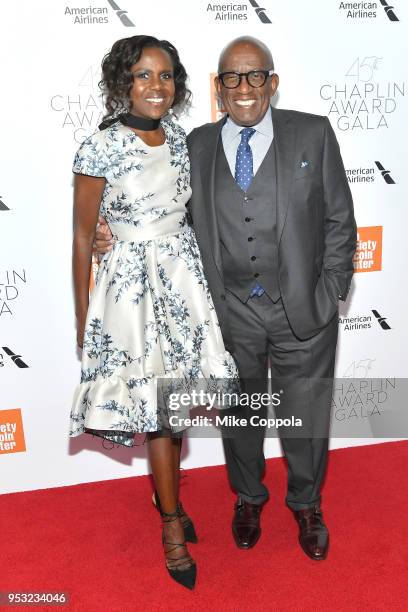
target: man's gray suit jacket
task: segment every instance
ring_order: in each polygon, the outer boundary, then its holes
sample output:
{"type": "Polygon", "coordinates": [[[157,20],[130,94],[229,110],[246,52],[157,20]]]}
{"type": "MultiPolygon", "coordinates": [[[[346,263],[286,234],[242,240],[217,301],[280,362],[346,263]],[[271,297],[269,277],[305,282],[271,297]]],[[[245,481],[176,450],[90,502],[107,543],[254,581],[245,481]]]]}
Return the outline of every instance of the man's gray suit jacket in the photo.
{"type": "MultiPolygon", "coordinates": [[[[276,154],[278,267],[281,298],[292,330],[299,339],[306,339],[318,333],[337,313],[339,299],[346,300],[353,272],[352,261],[356,246],[356,229],[352,198],[335,134],[327,117],[274,108],[272,113],[276,154]]],[[[233,351],[233,341],[228,324],[228,314],[223,277],[219,232],[214,195],[214,181],[217,158],[216,152],[225,118],[215,123],[206,124],[193,130],[187,139],[190,158],[192,195],[189,208],[201,253],[205,273],[213,299],[227,350],[233,351]]]]}

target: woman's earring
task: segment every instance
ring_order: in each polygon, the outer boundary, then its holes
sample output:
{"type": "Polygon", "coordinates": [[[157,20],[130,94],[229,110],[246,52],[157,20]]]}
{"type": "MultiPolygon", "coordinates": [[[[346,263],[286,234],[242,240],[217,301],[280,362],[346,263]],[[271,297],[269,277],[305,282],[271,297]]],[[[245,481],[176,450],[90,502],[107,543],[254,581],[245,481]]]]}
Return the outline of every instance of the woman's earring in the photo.
{"type": "Polygon", "coordinates": [[[174,114],[173,113],[173,108],[170,108],[168,112],[169,112],[170,115],[174,114]]]}

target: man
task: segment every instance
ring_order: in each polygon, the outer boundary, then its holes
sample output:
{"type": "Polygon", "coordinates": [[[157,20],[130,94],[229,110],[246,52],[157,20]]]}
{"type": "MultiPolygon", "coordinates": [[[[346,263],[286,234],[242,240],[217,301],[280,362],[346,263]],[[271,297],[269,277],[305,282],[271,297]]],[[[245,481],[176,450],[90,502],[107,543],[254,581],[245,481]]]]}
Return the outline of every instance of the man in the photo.
{"type": "MultiPolygon", "coordinates": [[[[190,208],[206,274],[226,346],[235,358],[246,390],[259,393],[267,391],[268,363],[271,369],[272,385],[285,392],[282,410],[285,415],[298,414],[308,423],[303,437],[283,436],[282,444],[288,464],[288,489],[286,501],[298,522],[300,544],[307,555],[318,561],[327,556],[329,538],[320,507],[320,491],[325,471],[328,447],[327,433],[338,326],[338,299],[346,300],[352,276],[356,236],[352,199],[335,135],[326,117],[270,108],[270,98],[275,94],[279,82],[269,49],[256,38],[242,37],[233,41],[222,51],[215,83],[226,117],[214,124],[207,124],[193,130],[188,137],[191,166],[192,197],[190,208]]],[[[263,451],[264,428],[253,426],[223,437],[230,482],[238,494],[232,526],[235,541],[240,548],[254,547],[260,536],[260,511],[269,494],[262,481],[265,463],[263,451]]]]}

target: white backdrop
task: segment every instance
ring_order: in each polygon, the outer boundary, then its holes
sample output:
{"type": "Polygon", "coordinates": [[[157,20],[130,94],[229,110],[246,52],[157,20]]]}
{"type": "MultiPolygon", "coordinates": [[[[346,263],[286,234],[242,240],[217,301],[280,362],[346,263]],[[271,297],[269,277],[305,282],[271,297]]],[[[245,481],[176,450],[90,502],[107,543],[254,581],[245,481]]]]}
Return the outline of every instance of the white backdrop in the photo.
{"type": "MultiPolygon", "coordinates": [[[[148,471],[143,445],[131,449],[115,448],[89,436],[69,441],[67,434],[72,392],[78,381],[80,366],[76,350],[71,271],[72,207],[72,163],[75,150],[86,135],[95,131],[100,120],[101,104],[97,86],[101,59],[116,39],[143,33],[169,39],[176,45],[189,74],[194,98],[190,115],[180,120],[186,130],[215,118],[211,112],[210,74],[215,72],[220,49],[231,39],[246,34],[257,36],[271,47],[281,82],[274,106],[328,115],[337,134],[351,182],[361,243],[361,261],[367,261],[365,271],[355,274],[352,291],[341,312],[337,375],[348,377],[404,377],[403,349],[408,345],[406,315],[408,308],[406,286],[407,236],[407,190],[404,163],[406,140],[406,74],[408,5],[404,0],[393,0],[393,11],[378,2],[340,2],[336,0],[262,0],[262,10],[255,2],[220,4],[203,0],[118,0],[118,4],[105,0],[43,0],[38,3],[22,0],[1,7],[1,135],[0,222],[1,232],[0,277],[0,492],[25,490],[142,474],[148,471]],[[390,329],[382,328],[384,317],[390,329]]],[[[185,446],[184,468],[224,463],[219,439],[193,439],[185,446]]],[[[367,443],[373,440],[351,437],[356,417],[345,414],[343,420],[350,419],[350,437],[332,440],[332,447],[367,443]]],[[[266,440],[267,456],[281,454],[277,439],[266,440]]]]}

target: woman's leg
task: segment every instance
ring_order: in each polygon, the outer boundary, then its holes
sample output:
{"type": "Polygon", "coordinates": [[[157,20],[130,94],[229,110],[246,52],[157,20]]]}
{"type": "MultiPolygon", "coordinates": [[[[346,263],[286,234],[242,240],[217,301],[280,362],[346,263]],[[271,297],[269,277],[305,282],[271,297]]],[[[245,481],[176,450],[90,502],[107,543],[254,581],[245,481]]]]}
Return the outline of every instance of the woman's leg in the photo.
{"type": "Polygon", "coordinates": [[[180,459],[182,444],[182,436],[171,439],[173,440],[173,445],[174,477],[178,502],[178,506],[179,516],[184,529],[184,533],[185,537],[188,542],[197,543],[198,539],[193,522],[184,509],[180,499],[179,487],[180,477],[180,459]]]}
{"type": "MultiPolygon", "coordinates": [[[[179,450],[178,439],[174,445],[172,438],[153,433],[148,435],[148,452],[156,490],[159,496],[162,513],[171,514],[177,512],[178,494],[179,450]]],[[[169,520],[164,516],[164,541],[172,544],[165,544],[165,550],[168,568],[186,569],[191,566],[192,560],[185,546],[173,546],[177,544],[182,544],[185,540],[183,527],[179,517],[169,520]]]]}
{"type": "Polygon", "coordinates": [[[172,438],[173,464],[174,474],[175,489],[177,497],[177,502],[179,499],[179,495],[180,473],[180,461],[182,442],[182,437],[172,438]]]}
{"type": "Polygon", "coordinates": [[[177,495],[174,459],[173,443],[171,437],[164,437],[153,433],[148,435],[147,439],[149,458],[151,466],[156,490],[159,497],[162,510],[167,513],[175,512],[178,500],[177,495]]]}

